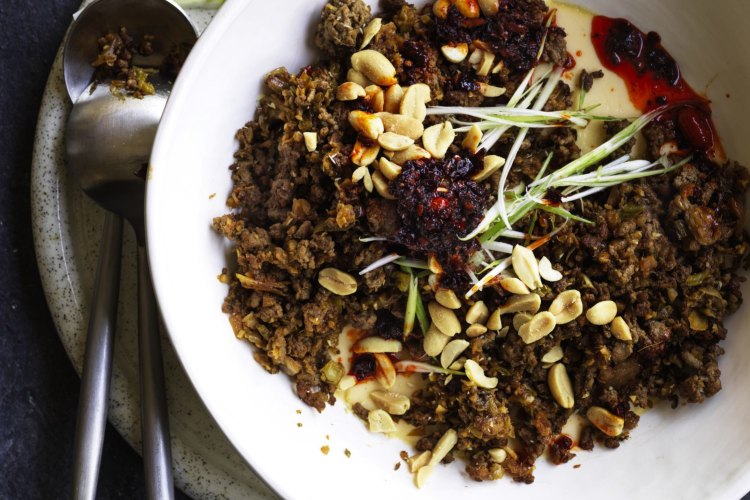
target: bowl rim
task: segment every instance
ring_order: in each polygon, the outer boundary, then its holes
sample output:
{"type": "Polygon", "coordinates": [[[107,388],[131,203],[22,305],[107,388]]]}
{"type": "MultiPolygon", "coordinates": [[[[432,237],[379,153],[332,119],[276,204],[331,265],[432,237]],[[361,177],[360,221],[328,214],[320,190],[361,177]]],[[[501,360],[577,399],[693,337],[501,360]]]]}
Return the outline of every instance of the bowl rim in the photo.
{"type": "MultiPolygon", "coordinates": [[[[180,90],[190,85],[192,78],[200,71],[204,61],[208,58],[213,48],[220,43],[225,32],[236,20],[243,10],[253,8],[259,0],[226,0],[192,48],[174,84],[160,121],[154,141],[149,164],[149,173],[155,164],[161,164],[171,146],[170,138],[174,135],[174,130],[181,124],[175,117],[180,111],[188,93],[180,90]]],[[[261,464],[246,454],[237,446],[238,438],[222,416],[221,412],[215,411],[210,391],[201,390],[200,377],[196,374],[192,365],[184,361],[186,354],[184,345],[180,343],[169,327],[169,319],[159,305],[159,313],[170,341],[177,355],[178,362],[186,374],[200,400],[210,415],[217,423],[220,429],[227,437],[230,444],[260,480],[280,498],[285,488],[282,484],[271,481],[272,475],[262,473],[263,468],[261,464]]],[[[154,220],[153,212],[158,210],[157,203],[152,201],[154,192],[152,178],[149,174],[146,186],[145,204],[146,246],[152,283],[158,304],[161,290],[165,288],[167,278],[153,265],[151,243],[155,239],[153,234],[154,228],[149,222],[154,220]]]]}

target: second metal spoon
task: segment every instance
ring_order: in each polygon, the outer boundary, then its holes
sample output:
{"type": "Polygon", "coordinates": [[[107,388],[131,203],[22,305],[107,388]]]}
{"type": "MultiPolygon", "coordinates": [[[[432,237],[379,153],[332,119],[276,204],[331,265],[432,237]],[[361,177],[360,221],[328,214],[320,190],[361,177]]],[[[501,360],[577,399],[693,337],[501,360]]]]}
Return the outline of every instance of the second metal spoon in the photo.
{"type": "Polygon", "coordinates": [[[175,45],[194,42],[197,37],[195,29],[181,9],[168,0],[97,0],[84,10],[73,24],[66,43],[64,59],[66,87],[75,104],[67,126],[66,139],[69,166],[86,193],[107,210],[86,350],[76,435],[76,456],[74,476],[74,498],[92,499],[95,495],[105,425],[114,331],[122,224],[120,216],[129,220],[134,227],[138,241],[139,293],[139,343],[143,454],[148,498],[173,498],[170,444],[156,304],[153,295],[145,251],[143,229],[143,194],[146,182],[135,174],[145,170],[156,130],[172,83],[162,79],[156,82],[157,94],[140,99],[113,96],[106,84],[87,89],[93,74],[91,63],[96,57],[96,39],[107,31],[116,31],[123,25],[135,36],[150,34],[156,35],[153,66],[175,45]]]}

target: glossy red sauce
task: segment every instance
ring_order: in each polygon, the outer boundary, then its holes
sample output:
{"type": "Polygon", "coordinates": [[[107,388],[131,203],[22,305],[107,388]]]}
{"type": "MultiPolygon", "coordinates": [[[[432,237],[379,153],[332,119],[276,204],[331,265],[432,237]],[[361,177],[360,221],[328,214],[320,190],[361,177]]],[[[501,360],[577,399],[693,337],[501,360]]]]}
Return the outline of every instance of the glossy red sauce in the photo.
{"type": "Polygon", "coordinates": [[[592,41],[599,59],[603,66],[617,74],[625,81],[631,102],[644,113],[665,105],[675,106],[662,119],[673,119],[685,139],[694,150],[706,153],[714,159],[723,157],[723,152],[711,116],[710,101],[693,90],[683,78],[678,64],[662,45],[660,36],[654,32],[644,33],[627,20],[611,18],[604,16],[595,16],[592,23],[592,41]]]}

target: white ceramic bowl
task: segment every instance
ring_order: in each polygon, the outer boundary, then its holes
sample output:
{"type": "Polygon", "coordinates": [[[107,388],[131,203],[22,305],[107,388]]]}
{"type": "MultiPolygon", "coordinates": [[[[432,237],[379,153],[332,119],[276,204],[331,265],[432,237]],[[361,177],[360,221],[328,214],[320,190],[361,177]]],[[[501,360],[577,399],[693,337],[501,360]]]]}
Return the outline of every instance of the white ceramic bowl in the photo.
{"type": "MultiPolygon", "coordinates": [[[[724,390],[705,403],[673,410],[660,408],[647,413],[629,441],[615,451],[582,452],[570,463],[557,468],[539,460],[535,484],[523,487],[508,480],[479,484],[468,479],[460,462],[437,470],[423,490],[416,490],[405,468],[393,472],[403,443],[368,433],[359,421],[336,406],[319,415],[297,399],[286,376],[269,376],[253,359],[250,345],[236,340],[221,307],[227,289],[216,278],[227,261],[228,245],[210,227],[212,218],[226,212],[225,199],[232,185],[228,169],[235,149],[234,132],[252,118],[264,73],[282,65],[294,71],[316,59],[309,39],[324,0],[288,0],[280,2],[229,0],[193,50],[170,99],[156,140],[147,197],[148,240],[154,282],[162,313],[175,349],[203,401],[238,451],[285,498],[457,498],[468,493],[475,499],[503,497],[512,494],[516,498],[576,497],[582,499],[652,498],[737,499],[750,489],[750,362],[750,337],[742,326],[750,324],[750,307],[745,307],[728,322],[730,336],[721,362],[724,390]],[[325,444],[332,450],[326,457],[320,450],[325,444]]],[[[705,89],[714,101],[715,118],[729,156],[749,165],[750,151],[745,147],[750,128],[745,112],[750,108],[750,40],[747,36],[750,3],[745,0],[631,0],[625,1],[583,0],[579,3],[605,15],[627,17],[643,30],[657,30],[695,88],[705,89]]]]}

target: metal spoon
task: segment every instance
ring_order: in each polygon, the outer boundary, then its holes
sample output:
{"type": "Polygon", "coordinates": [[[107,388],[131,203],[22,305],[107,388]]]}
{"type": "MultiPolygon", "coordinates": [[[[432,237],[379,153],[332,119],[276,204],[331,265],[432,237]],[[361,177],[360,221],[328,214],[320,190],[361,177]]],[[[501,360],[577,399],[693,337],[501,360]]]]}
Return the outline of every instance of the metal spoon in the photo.
{"type": "Polygon", "coordinates": [[[148,498],[173,498],[170,445],[157,312],[148,269],[143,228],[145,179],[136,176],[137,171],[145,171],[158,124],[172,83],[159,78],[153,79],[157,94],[140,99],[115,97],[105,82],[92,90],[89,86],[95,69],[91,65],[97,54],[96,39],[104,33],[125,26],[136,39],[145,34],[155,34],[154,54],[146,60],[134,61],[141,66],[156,66],[173,46],[184,43],[193,44],[197,38],[196,30],[183,11],[169,0],[97,0],[80,13],[70,30],[64,51],[64,73],[68,92],[75,104],[67,126],[66,141],[69,167],[87,194],[108,211],[105,220],[86,349],[76,435],[76,450],[73,498],[91,499],[95,497],[106,418],[116,313],[123,216],[133,225],[138,242],[139,292],[139,343],[143,454],[148,498]]]}

